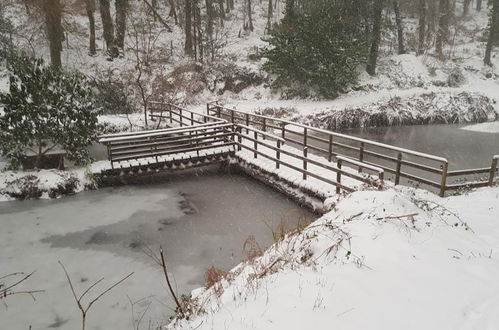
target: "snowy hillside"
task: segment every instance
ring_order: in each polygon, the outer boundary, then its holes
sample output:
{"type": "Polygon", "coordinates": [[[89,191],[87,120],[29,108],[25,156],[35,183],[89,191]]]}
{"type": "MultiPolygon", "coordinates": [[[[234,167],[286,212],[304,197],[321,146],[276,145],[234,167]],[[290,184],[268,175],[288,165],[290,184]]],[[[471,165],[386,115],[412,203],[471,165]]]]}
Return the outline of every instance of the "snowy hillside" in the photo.
{"type": "Polygon", "coordinates": [[[210,288],[194,291],[191,303],[193,314],[189,321],[177,320],[168,329],[303,329],[313,325],[314,329],[361,329],[494,329],[499,321],[496,311],[499,307],[497,278],[499,267],[495,253],[499,245],[499,227],[496,220],[499,207],[499,189],[493,188],[480,190],[463,196],[441,199],[425,192],[409,190],[355,193],[339,201],[334,210],[295,235],[290,235],[268,250],[263,256],[247,262],[234,269],[219,283],[210,288]]]}

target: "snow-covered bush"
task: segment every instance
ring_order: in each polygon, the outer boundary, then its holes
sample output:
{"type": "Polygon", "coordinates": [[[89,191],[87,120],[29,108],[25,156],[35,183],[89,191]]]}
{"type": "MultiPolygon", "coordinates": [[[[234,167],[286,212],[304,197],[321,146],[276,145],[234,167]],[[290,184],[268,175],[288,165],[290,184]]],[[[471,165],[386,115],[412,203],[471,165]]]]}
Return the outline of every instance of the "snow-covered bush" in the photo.
{"type": "Polygon", "coordinates": [[[7,67],[10,73],[9,83],[9,92],[0,94],[0,104],[3,108],[4,113],[0,118],[0,152],[11,161],[11,167],[19,167],[26,151],[31,150],[36,156],[35,167],[41,166],[47,153],[51,150],[59,146],[66,150],[68,158],[79,164],[84,163],[89,160],[89,152],[86,147],[91,144],[93,136],[97,129],[97,113],[94,109],[94,99],[92,90],[88,85],[85,78],[79,72],[68,72],[55,69],[45,65],[42,59],[34,59],[23,53],[10,53],[7,63],[7,67]]]}

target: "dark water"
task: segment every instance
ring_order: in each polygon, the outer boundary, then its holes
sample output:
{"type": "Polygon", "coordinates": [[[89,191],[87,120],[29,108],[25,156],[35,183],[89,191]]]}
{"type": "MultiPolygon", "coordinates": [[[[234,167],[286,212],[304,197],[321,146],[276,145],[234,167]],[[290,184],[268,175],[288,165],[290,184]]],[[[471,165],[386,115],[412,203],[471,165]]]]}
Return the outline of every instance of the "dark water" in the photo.
{"type": "Polygon", "coordinates": [[[499,133],[489,133],[469,131],[461,129],[462,125],[423,125],[421,126],[403,126],[376,128],[357,129],[344,131],[343,133],[421,152],[427,153],[446,158],[449,162],[450,169],[465,169],[491,166],[492,156],[499,154],[499,133]]]}

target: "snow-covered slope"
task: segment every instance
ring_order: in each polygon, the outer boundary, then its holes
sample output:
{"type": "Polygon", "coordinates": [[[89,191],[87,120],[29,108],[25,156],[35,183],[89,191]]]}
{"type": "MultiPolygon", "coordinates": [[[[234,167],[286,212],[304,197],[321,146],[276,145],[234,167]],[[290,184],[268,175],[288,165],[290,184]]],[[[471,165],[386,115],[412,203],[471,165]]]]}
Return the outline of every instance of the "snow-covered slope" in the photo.
{"type": "Polygon", "coordinates": [[[357,192],[340,201],[335,210],[315,222],[298,234],[287,238],[267,251],[261,258],[239,265],[225,280],[208,290],[201,289],[193,292],[192,306],[197,313],[189,321],[179,320],[171,323],[168,329],[301,329],[397,329],[496,329],[499,319],[499,283],[499,262],[495,253],[499,247],[499,224],[496,219],[499,209],[499,187],[482,189],[467,195],[442,199],[428,193],[409,189],[378,192],[357,192]]]}

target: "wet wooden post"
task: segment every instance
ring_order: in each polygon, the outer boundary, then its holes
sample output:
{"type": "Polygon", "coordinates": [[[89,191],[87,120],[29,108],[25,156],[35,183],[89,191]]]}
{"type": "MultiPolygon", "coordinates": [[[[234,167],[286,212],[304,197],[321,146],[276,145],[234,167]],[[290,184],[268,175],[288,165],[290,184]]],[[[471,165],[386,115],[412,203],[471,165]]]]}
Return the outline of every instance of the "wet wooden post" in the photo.
{"type": "Polygon", "coordinates": [[[446,184],[448,169],[448,163],[447,161],[443,163],[442,168],[442,175],[440,187],[440,197],[444,197],[445,195],[446,188],[446,184]]]}
{"type": "Polygon", "coordinates": [[[169,106],[169,111],[168,109],[169,113],[169,119],[171,125],[173,122],[172,111],[172,107],[170,103],[169,106]]]}
{"type": "Polygon", "coordinates": [[[282,138],[285,139],[285,135],[286,129],[285,130],[286,124],[287,123],[281,123],[282,129],[282,138]]]}
{"type": "Polygon", "coordinates": [[[398,185],[400,181],[401,168],[402,162],[402,154],[403,153],[399,152],[397,157],[397,161],[395,175],[395,185],[398,185]]]}
{"type": "Polygon", "coordinates": [[[241,151],[242,149],[242,129],[241,127],[237,127],[236,131],[238,140],[238,151],[241,151]]]}
{"type": "Polygon", "coordinates": [[[234,117],[235,119],[234,110],[231,110],[231,123],[235,124],[233,123],[235,123],[235,120],[234,117]]]}
{"type": "Polygon", "coordinates": [[[341,182],[342,166],[342,159],[337,159],[337,169],[338,167],[336,182],[337,180],[338,185],[336,187],[336,192],[338,195],[341,191],[341,187],[340,186],[341,182]]]}
{"type": "Polygon", "coordinates": [[[191,119],[190,117],[191,122],[191,126],[194,125],[194,114],[195,113],[191,112],[191,119]]]}
{"type": "Polygon", "coordinates": [[[207,119],[210,114],[210,105],[211,104],[207,103],[207,107],[206,112],[207,116],[203,116],[204,122],[205,124],[207,121],[207,119]]]}
{"type": "Polygon", "coordinates": [[[280,167],[280,155],[281,141],[279,140],[277,140],[277,144],[276,157],[277,161],[276,159],[276,169],[279,169],[280,167]]]}
{"type": "Polygon", "coordinates": [[[495,172],[496,174],[499,159],[499,155],[497,155],[493,157],[491,168],[489,176],[489,186],[492,186],[494,182],[495,176],[495,172]]]}
{"type": "MultiPolygon", "coordinates": [[[[262,127],[262,131],[266,132],[266,119],[267,118],[263,117],[262,127]]],[[[265,135],[261,136],[263,137],[263,140],[265,140],[265,135]]]]}
{"type": "Polygon", "coordinates": [[[308,129],[306,126],[304,129],[303,141],[304,147],[307,147],[308,133],[308,129]]]}
{"type": "Polygon", "coordinates": [[[182,108],[179,108],[179,113],[180,123],[180,127],[184,126],[183,125],[183,113],[182,108]]]}
{"type": "Polygon", "coordinates": [[[254,157],[256,160],[258,155],[257,150],[258,146],[257,139],[258,135],[256,131],[254,131],[254,157]]]}
{"type": "Polygon", "coordinates": [[[220,118],[221,118],[221,108],[218,104],[216,107],[217,107],[217,117],[220,118]]]}
{"type": "Polygon", "coordinates": [[[307,158],[308,154],[308,147],[304,147],[303,150],[303,157],[304,155],[303,164],[303,170],[304,168],[303,176],[303,180],[306,180],[307,178],[307,173],[306,173],[308,166],[307,158]]]}
{"type": "Polygon", "coordinates": [[[333,135],[331,134],[329,134],[329,138],[328,153],[328,159],[330,163],[332,161],[333,153],[333,135]]]}
{"type": "MultiPolygon", "coordinates": [[[[364,150],[365,146],[364,142],[362,142],[360,143],[359,154],[359,162],[363,162],[364,156],[364,150]]],[[[359,165],[358,172],[361,173],[363,169],[359,165]]]]}
{"type": "MultiPolygon", "coordinates": [[[[249,113],[247,113],[246,116],[246,126],[250,127],[249,126],[250,122],[249,117],[249,113]]],[[[249,134],[249,130],[247,128],[246,130],[246,134],[249,134]]]]}

